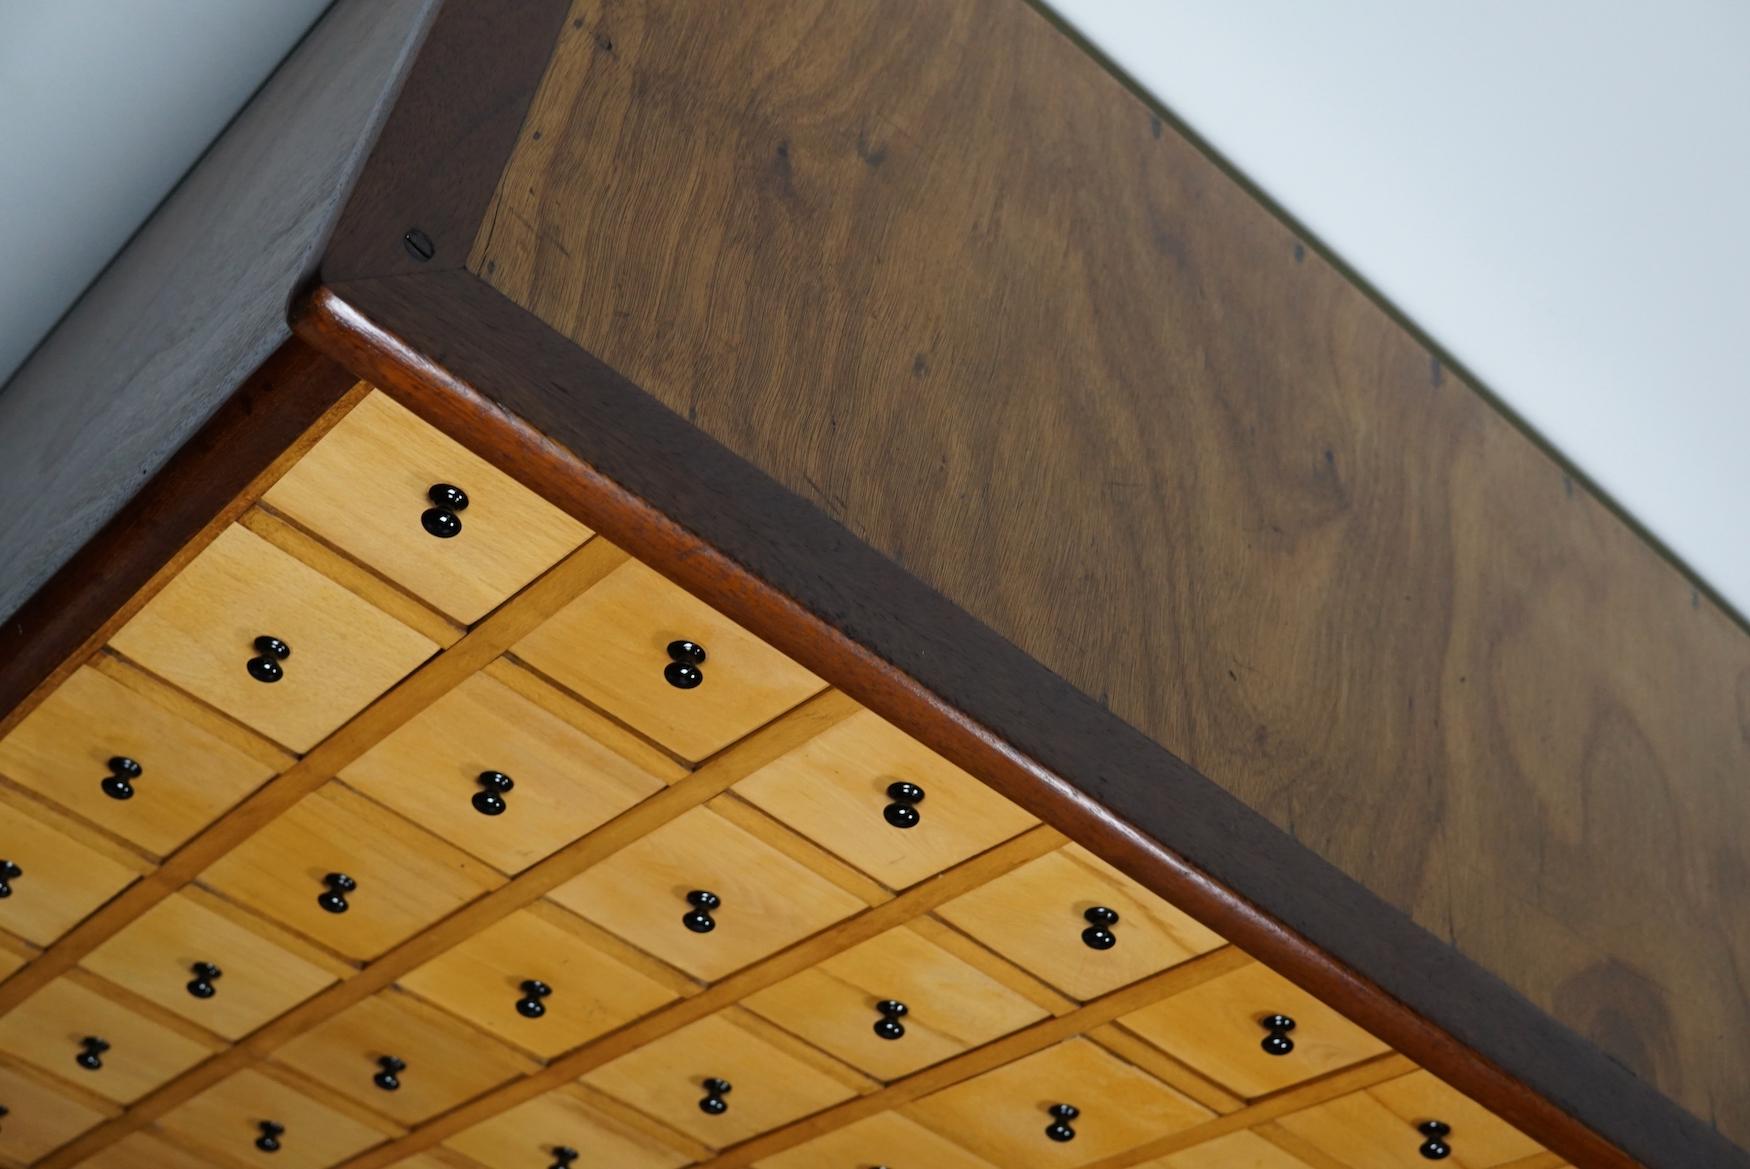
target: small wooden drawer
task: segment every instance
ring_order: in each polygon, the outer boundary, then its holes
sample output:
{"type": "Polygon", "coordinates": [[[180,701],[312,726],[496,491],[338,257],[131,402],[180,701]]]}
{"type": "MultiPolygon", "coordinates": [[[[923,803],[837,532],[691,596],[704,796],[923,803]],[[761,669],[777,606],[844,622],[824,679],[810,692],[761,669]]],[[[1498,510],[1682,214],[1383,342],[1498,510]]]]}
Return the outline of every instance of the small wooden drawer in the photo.
{"type": "Polygon", "coordinates": [[[145,693],[88,665],[77,670],[0,743],[0,774],[129,840],[157,856],[165,856],[268,779],[277,768],[214,733],[184,719],[145,693]]]}
{"type": "Polygon", "coordinates": [[[239,1071],[166,1114],[158,1124],[193,1147],[208,1149],[228,1163],[273,1165],[275,1169],[326,1169],[402,1132],[398,1126],[355,1107],[349,1109],[333,1098],[321,1101],[285,1080],[285,1073],[266,1068],[239,1071]],[[260,1141],[276,1146],[267,1150],[260,1141]]]}
{"type": "Polygon", "coordinates": [[[738,740],[824,688],[823,681],[643,565],[628,560],[516,645],[514,653],[541,671],[690,761],[697,762],[738,740]],[[681,664],[671,660],[670,646],[681,641],[701,647],[707,656],[695,667],[702,681],[690,688],[679,688],[668,679],[682,674],[681,664]]]}
{"type": "Polygon", "coordinates": [[[1223,939],[1073,843],[1037,859],[942,906],[940,915],[1068,994],[1085,1001],[1224,945],[1223,939]],[[1096,948],[1084,931],[1096,929],[1088,912],[1101,908],[1116,911],[1119,920],[1108,928],[1114,942],[1105,949],[1096,948]]]}
{"type": "Polygon", "coordinates": [[[118,652],[297,752],[305,752],[438,650],[436,643],[381,611],[337,583],[243,527],[232,524],[201,552],[111,639],[118,652]],[[292,652],[282,663],[255,646],[258,637],[278,638],[292,652]],[[276,682],[262,682],[270,669],[268,663],[281,674],[276,682]]]}
{"type": "Polygon", "coordinates": [[[502,919],[400,979],[402,987],[526,1051],[546,1060],[673,1001],[690,985],[625,944],[556,907],[537,904],[502,919]],[[542,983],[550,993],[531,995],[524,982],[542,983]]]}
{"type": "Polygon", "coordinates": [[[227,1039],[237,1040],[335,982],[344,967],[335,959],[206,892],[193,886],[160,902],[81,960],[83,967],[227,1039]],[[196,969],[202,963],[218,968],[218,974],[196,969]]]}
{"type": "Polygon", "coordinates": [[[466,1130],[446,1142],[446,1147],[489,1169],[528,1169],[555,1162],[554,1149],[569,1148],[585,1152],[589,1163],[607,1169],[676,1169],[700,1158],[691,1143],[632,1111],[607,1104],[594,1094],[568,1086],[531,1100],[466,1130]]]}
{"type": "Polygon", "coordinates": [[[200,1032],[184,1024],[175,1029],[115,1000],[92,976],[75,971],[50,983],[0,1019],[0,1050],[111,1100],[128,1104],[207,1058],[221,1046],[217,1041],[196,1037],[200,1032]]]}
{"type": "MultiPolygon", "coordinates": [[[[1135,1169],[1315,1169],[1305,1161],[1265,1137],[1250,1131],[1240,1131],[1206,1141],[1178,1152],[1144,1162],[1135,1169]]],[[[1414,1169],[1409,1161],[1401,1162],[1400,1169],[1414,1169]]]]}
{"type": "Polygon", "coordinates": [[[914,1119],[998,1165],[1061,1169],[1102,1159],[1209,1119],[1214,1114],[1165,1084],[1086,1039],[1071,1039],[931,1095],[904,1109],[914,1119]],[[1060,1141],[1048,1137],[1046,1129],[1058,1121],[1049,1110],[1057,1105],[1072,1105],[1080,1114],[1063,1121],[1073,1129],[1074,1138],[1060,1141]]]}
{"type": "MultiPolygon", "coordinates": [[[[484,672],[472,676],[342,771],[343,780],[506,873],[517,873],[663,787],[665,779],[685,774],[676,764],[647,761],[662,770],[662,779],[611,749],[581,727],[593,724],[600,735],[629,738],[605,719],[551,690],[550,703],[576,707],[569,720],[484,672]],[[509,777],[515,787],[501,795],[481,778],[495,772],[509,777]]],[[[533,690],[545,684],[508,663],[494,669],[533,690]]]]}
{"type": "Polygon", "coordinates": [[[368,961],[504,881],[495,871],[342,785],[332,783],[307,797],[213,865],[199,879],[210,888],[266,914],[350,958],[368,961]],[[351,890],[329,883],[330,875],[350,878],[351,890]],[[340,913],[325,907],[342,904],[340,913]]]}
{"type": "Polygon", "coordinates": [[[609,929],[644,950],[697,977],[713,981],[865,908],[865,903],[709,808],[698,806],[631,844],[549,894],[552,900],[609,929]],[[687,899],[694,892],[711,893],[719,904],[705,913],[714,926],[699,933],[682,922],[694,909],[687,899]]]}
{"type": "Polygon", "coordinates": [[[0,1106],[6,1110],[0,1126],[0,1157],[7,1163],[29,1164],[108,1118],[111,1110],[100,1107],[98,1102],[80,1099],[57,1087],[53,1087],[35,1072],[22,1067],[0,1065],[0,1106]]]}
{"type": "Polygon", "coordinates": [[[895,1079],[1045,1018],[1049,1012],[908,926],[897,928],[851,948],[810,969],[756,993],[743,1002],[747,1008],[883,1081],[895,1079]],[[903,1016],[884,1015],[877,1004],[895,1002],[906,1008],[903,1016]]]}
{"type": "Polygon", "coordinates": [[[1388,1046],[1260,964],[1251,963],[1119,1019],[1122,1025],[1241,1096],[1255,1098],[1388,1051],[1388,1046]],[[1272,1031],[1265,1021],[1279,1017],[1293,1021],[1291,1029],[1272,1031]]]}
{"type": "Polygon", "coordinates": [[[137,878],[149,865],[24,797],[0,789],[0,890],[0,927],[42,947],[48,945],[137,878]]]}
{"type": "Polygon", "coordinates": [[[1032,816],[869,711],[861,711],[735,785],[737,794],[805,834],[891,888],[901,889],[1016,835],[1036,823],[1032,816]],[[908,783],[916,792],[897,787],[908,783]]]}
{"type": "Polygon", "coordinates": [[[1450,1156],[1441,1163],[1457,1169],[1493,1169],[1539,1153],[1540,1145],[1424,1070],[1417,1071],[1277,1120],[1278,1124],[1350,1169],[1394,1169],[1427,1163],[1417,1152],[1428,1137],[1418,1126],[1435,1121],[1451,1129],[1438,1139],[1450,1147],[1450,1156]]]}
{"type": "Polygon", "coordinates": [[[694,1022],[584,1075],[585,1082],[714,1149],[721,1149],[852,1097],[857,1088],[830,1073],[819,1053],[809,1054],[794,1039],[780,1045],[779,1032],[753,1028],[734,1008],[694,1022]],[[711,1081],[728,1083],[728,1091],[714,1091],[711,1081]],[[705,1105],[707,1099],[717,1099],[722,1107],[705,1105]]]}
{"type": "Polygon", "coordinates": [[[539,1065],[450,1015],[393,988],[365,1000],[302,1035],[277,1051],[273,1058],[403,1124],[415,1125],[513,1078],[533,1071],[539,1065]]]}
{"type": "Polygon", "coordinates": [[[992,1164],[898,1112],[879,1113],[757,1162],[754,1169],[863,1169],[867,1166],[916,1166],[931,1169],[997,1169],[992,1164]]]}
{"type": "Polygon", "coordinates": [[[80,1163],[80,1169],[222,1169],[215,1161],[172,1142],[157,1132],[138,1132],[99,1151],[80,1163]]]}
{"type": "Polygon", "coordinates": [[[464,624],[472,624],[587,539],[591,531],[378,391],[371,391],[264,494],[264,502],[464,624]],[[440,507],[431,492],[443,484],[461,489],[467,504],[459,509],[440,507]]]}

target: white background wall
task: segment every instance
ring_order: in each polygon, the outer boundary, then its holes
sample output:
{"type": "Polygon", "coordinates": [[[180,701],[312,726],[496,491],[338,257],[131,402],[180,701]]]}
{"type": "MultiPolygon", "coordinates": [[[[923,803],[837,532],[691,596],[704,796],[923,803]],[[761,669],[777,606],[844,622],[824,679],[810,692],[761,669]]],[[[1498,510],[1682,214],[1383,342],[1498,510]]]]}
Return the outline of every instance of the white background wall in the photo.
{"type": "MultiPolygon", "coordinates": [[[[1750,3],[1733,0],[1051,0],[1057,10],[1353,265],[1743,611],[1750,611],[1750,548],[1740,516],[1750,497],[1750,369],[1740,350],[1750,321],[1750,3]]],[[[0,381],[21,360],[322,10],[327,0],[0,0],[0,381]]]]}

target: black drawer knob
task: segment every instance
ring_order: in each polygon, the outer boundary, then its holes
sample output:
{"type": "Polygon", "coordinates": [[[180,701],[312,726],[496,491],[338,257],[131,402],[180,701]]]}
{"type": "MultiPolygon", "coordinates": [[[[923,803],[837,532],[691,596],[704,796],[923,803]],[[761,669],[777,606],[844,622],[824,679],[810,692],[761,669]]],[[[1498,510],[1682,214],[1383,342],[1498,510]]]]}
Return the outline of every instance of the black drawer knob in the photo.
{"type": "Polygon", "coordinates": [[[883,808],[883,816],[887,823],[895,828],[908,829],[917,825],[921,818],[916,805],[925,799],[924,789],[915,784],[904,781],[896,781],[887,786],[886,793],[891,802],[883,808]]]}
{"type": "Polygon", "coordinates": [[[402,1059],[386,1055],[378,1058],[377,1063],[380,1070],[373,1075],[372,1082],[380,1090],[394,1092],[401,1086],[399,1075],[408,1066],[402,1059]]]}
{"type": "Polygon", "coordinates": [[[678,689],[688,690],[699,686],[704,678],[699,667],[706,659],[706,652],[703,647],[689,640],[673,640],[666,647],[670,662],[665,666],[664,677],[670,685],[678,689]]]}
{"type": "Polygon", "coordinates": [[[344,914],[351,906],[344,895],[356,890],[357,882],[347,874],[331,871],[324,876],[323,881],[327,889],[317,897],[317,904],[327,912],[334,914],[344,914]]]}
{"type": "Polygon", "coordinates": [[[1273,1056],[1286,1056],[1294,1050],[1294,1042],[1287,1034],[1296,1028],[1296,1021],[1291,1017],[1281,1014],[1271,1014],[1260,1021],[1267,1032],[1260,1042],[1261,1049],[1273,1056]]]}
{"type": "Polygon", "coordinates": [[[273,1121],[263,1120],[256,1124],[260,1134],[254,1142],[254,1147],[260,1151],[270,1153],[279,1151],[281,1147],[280,1137],[285,1133],[285,1127],[273,1121]]]}
{"type": "Polygon", "coordinates": [[[74,1059],[77,1065],[89,1071],[96,1071],[104,1067],[102,1055],[110,1049],[110,1044],[103,1039],[93,1036],[86,1036],[80,1040],[80,1050],[74,1059]]]}
{"type": "Polygon", "coordinates": [[[700,1110],[711,1115],[722,1115],[729,1107],[723,1097],[732,1090],[732,1086],[728,1081],[714,1077],[703,1080],[702,1086],[706,1094],[699,1102],[700,1110]]]}
{"type": "Polygon", "coordinates": [[[135,791],[130,781],[140,777],[143,770],[138,762],[126,756],[116,756],[107,761],[111,774],[101,781],[101,788],[105,795],[116,800],[128,800],[134,796],[135,791]]]}
{"type": "Polygon", "coordinates": [[[195,977],[186,984],[186,990],[192,996],[198,999],[210,999],[217,993],[213,983],[222,976],[222,969],[212,963],[201,961],[192,964],[191,970],[195,977]]]}
{"type": "Polygon", "coordinates": [[[1116,911],[1104,906],[1098,906],[1087,909],[1083,914],[1084,918],[1089,924],[1080,934],[1085,945],[1092,949],[1103,951],[1114,947],[1117,940],[1110,927],[1119,921],[1119,916],[1116,911]]]}
{"type": "Polygon", "coordinates": [[[1451,1148],[1445,1139],[1451,1132],[1450,1125],[1438,1120],[1427,1120],[1418,1125],[1417,1130],[1425,1139],[1419,1147],[1418,1151],[1423,1158],[1430,1160],[1443,1160],[1451,1154],[1451,1148]]]}
{"type": "Polygon", "coordinates": [[[15,863],[9,860],[0,860],[0,899],[10,897],[13,892],[11,882],[17,879],[23,875],[23,870],[15,863]]]}
{"type": "Polygon", "coordinates": [[[543,1000],[552,994],[552,988],[542,981],[530,979],[522,982],[520,986],[524,996],[515,1003],[515,1008],[519,1015],[531,1019],[541,1018],[546,1012],[543,1000]]]}
{"type": "Polygon", "coordinates": [[[899,1020],[909,1012],[906,1004],[897,1000],[882,1000],[876,1004],[876,1010],[881,1016],[873,1025],[874,1034],[885,1040],[898,1040],[905,1035],[905,1027],[899,1020]]]}
{"type": "Polygon", "coordinates": [[[481,772],[476,779],[482,790],[472,796],[471,802],[474,809],[482,815],[499,816],[508,808],[503,796],[514,788],[514,782],[511,777],[500,771],[491,770],[481,772]]]}
{"type": "Polygon", "coordinates": [[[555,1146],[551,1151],[554,1161],[548,1169],[568,1169],[579,1158],[580,1154],[577,1149],[567,1146],[555,1146]]]}
{"type": "Polygon", "coordinates": [[[689,931],[702,934],[714,930],[716,923],[710,912],[720,908],[721,900],[715,893],[704,890],[692,890],[686,894],[686,900],[693,908],[684,913],[681,920],[689,931]]]}
{"type": "Polygon", "coordinates": [[[422,526],[432,536],[443,539],[453,538],[462,531],[462,522],[456,513],[466,509],[470,503],[466,493],[456,486],[445,483],[433,484],[428,490],[427,496],[434,506],[424,511],[421,517],[422,526]]]}
{"type": "Polygon", "coordinates": [[[1054,1119],[1045,1129],[1045,1135],[1054,1142],[1064,1143],[1075,1140],[1076,1132],[1069,1123],[1080,1116],[1078,1107],[1065,1103],[1059,1103],[1051,1106],[1048,1111],[1054,1119]]]}
{"type": "Polygon", "coordinates": [[[249,659],[246,665],[249,675],[258,681],[265,683],[274,683],[282,679],[284,671],[280,663],[290,657],[291,651],[289,645],[275,637],[263,635],[255,638],[253,644],[258,656],[249,659]]]}

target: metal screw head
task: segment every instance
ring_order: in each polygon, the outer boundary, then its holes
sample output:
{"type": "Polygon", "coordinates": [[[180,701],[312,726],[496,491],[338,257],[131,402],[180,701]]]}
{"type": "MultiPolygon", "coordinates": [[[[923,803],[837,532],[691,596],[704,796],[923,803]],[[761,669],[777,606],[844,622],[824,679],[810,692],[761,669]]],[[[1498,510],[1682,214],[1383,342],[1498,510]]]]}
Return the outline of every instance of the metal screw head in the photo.
{"type": "Polygon", "coordinates": [[[417,228],[410,228],[402,238],[405,248],[412,257],[421,262],[430,261],[435,254],[435,244],[427,233],[417,228]]]}

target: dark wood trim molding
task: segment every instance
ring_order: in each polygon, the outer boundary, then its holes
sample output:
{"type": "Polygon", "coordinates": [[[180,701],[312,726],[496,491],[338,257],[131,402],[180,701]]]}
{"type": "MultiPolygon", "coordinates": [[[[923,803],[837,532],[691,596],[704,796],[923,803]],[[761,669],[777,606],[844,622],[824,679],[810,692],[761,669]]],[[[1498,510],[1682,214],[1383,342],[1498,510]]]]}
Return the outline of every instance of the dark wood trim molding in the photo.
{"type": "Polygon", "coordinates": [[[1624,1169],[1642,1163],[1684,1169],[1750,1164],[1738,1150],[1487,973],[849,533],[824,513],[784,488],[464,271],[320,287],[295,322],[296,331],[437,425],[1048,822],[1062,829],[1576,1164],[1624,1169]]]}

